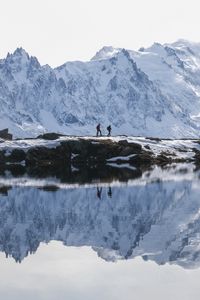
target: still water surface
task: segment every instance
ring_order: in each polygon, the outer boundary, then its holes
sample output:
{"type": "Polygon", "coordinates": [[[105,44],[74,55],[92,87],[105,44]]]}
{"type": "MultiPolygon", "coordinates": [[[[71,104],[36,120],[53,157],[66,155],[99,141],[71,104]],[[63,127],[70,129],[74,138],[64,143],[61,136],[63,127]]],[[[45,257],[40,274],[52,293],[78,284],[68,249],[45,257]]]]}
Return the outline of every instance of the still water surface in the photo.
{"type": "Polygon", "coordinates": [[[138,176],[131,176],[130,181],[126,175],[126,180],[101,179],[87,182],[83,185],[78,182],[68,182],[55,177],[37,178],[30,178],[25,175],[16,177],[7,172],[0,177],[0,264],[1,268],[0,277],[0,295],[3,300],[20,299],[55,299],[59,300],[68,299],[136,299],[140,300],[149,299],[166,299],[195,300],[200,298],[200,186],[199,171],[192,165],[175,165],[164,169],[156,168],[143,172],[138,176]]]}

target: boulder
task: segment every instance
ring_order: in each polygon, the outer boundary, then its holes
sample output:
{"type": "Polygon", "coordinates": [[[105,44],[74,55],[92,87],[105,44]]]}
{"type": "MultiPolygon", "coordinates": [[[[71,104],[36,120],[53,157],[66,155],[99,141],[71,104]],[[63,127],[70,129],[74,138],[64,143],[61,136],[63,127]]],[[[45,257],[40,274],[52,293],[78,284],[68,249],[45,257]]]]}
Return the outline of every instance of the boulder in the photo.
{"type": "Polygon", "coordinates": [[[38,139],[53,140],[55,140],[62,136],[64,136],[64,135],[56,133],[47,133],[40,135],[36,138],[38,139]]]}
{"type": "Polygon", "coordinates": [[[5,140],[12,140],[12,134],[10,134],[8,128],[5,129],[1,130],[0,131],[0,138],[1,138],[5,140]]]}
{"type": "MultiPolygon", "coordinates": [[[[126,140],[122,140],[117,143],[121,146],[122,146],[122,153],[125,152],[123,153],[128,153],[130,154],[125,154],[124,155],[137,154],[141,152],[142,150],[142,146],[139,144],[133,142],[129,142],[126,140]]],[[[124,154],[122,154],[120,154],[122,155],[124,154]]]]}

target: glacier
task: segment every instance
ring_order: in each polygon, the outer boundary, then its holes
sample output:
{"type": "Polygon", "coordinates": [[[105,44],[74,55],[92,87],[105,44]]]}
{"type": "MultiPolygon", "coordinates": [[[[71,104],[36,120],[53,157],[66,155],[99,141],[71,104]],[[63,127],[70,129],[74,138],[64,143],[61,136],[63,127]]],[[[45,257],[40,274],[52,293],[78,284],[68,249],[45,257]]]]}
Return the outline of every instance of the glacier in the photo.
{"type": "Polygon", "coordinates": [[[12,54],[8,53],[6,58],[0,60],[0,129],[8,127],[15,137],[34,137],[42,133],[52,131],[72,135],[94,135],[97,122],[101,124],[105,134],[108,123],[112,125],[114,135],[151,136],[165,138],[198,138],[200,130],[200,44],[178,39],[175,43],[165,44],[154,43],[150,48],[141,48],[137,51],[110,47],[103,47],[90,61],[84,62],[77,61],[73,62],[68,62],[56,68],[52,68],[48,65],[41,65],[36,58],[31,56],[22,48],[17,48],[12,54]]]}

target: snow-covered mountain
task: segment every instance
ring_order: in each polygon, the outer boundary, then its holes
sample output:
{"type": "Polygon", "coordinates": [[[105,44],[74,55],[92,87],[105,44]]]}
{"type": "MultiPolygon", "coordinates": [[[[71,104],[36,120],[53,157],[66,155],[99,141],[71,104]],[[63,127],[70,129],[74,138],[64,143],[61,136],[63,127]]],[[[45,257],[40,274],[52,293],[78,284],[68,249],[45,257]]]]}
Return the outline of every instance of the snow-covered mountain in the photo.
{"type": "Polygon", "coordinates": [[[44,131],[51,131],[69,134],[94,134],[96,125],[100,121],[104,130],[109,123],[113,126],[113,134],[123,134],[168,137],[200,137],[200,44],[180,40],[174,43],[161,45],[157,43],[146,49],[142,48],[137,51],[108,47],[104,47],[88,62],[68,62],[61,66],[54,69],[47,65],[41,66],[36,57],[31,57],[20,47],[12,54],[8,54],[5,59],[0,60],[0,128],[8,127],[17,137],[28,136],[35,136],[44,131]]]}

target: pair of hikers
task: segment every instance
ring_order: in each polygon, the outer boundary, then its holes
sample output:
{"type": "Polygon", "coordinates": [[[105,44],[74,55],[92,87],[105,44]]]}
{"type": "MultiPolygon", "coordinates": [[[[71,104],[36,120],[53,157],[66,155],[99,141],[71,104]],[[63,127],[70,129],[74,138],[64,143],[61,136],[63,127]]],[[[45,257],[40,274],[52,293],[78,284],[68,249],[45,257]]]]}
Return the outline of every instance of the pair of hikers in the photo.
{"type": "MultiPolygon", "coordinates": [[[[96,136],[99,137],[97,136],[102,136],[101,127],[100,123],[99,123],[96,128],[97,131],[96,136]]],[[[111,135],[111,131],[112,129],[110,124],[107,128],[108,133],[107,136],[110,136],[111,135]]]]}

